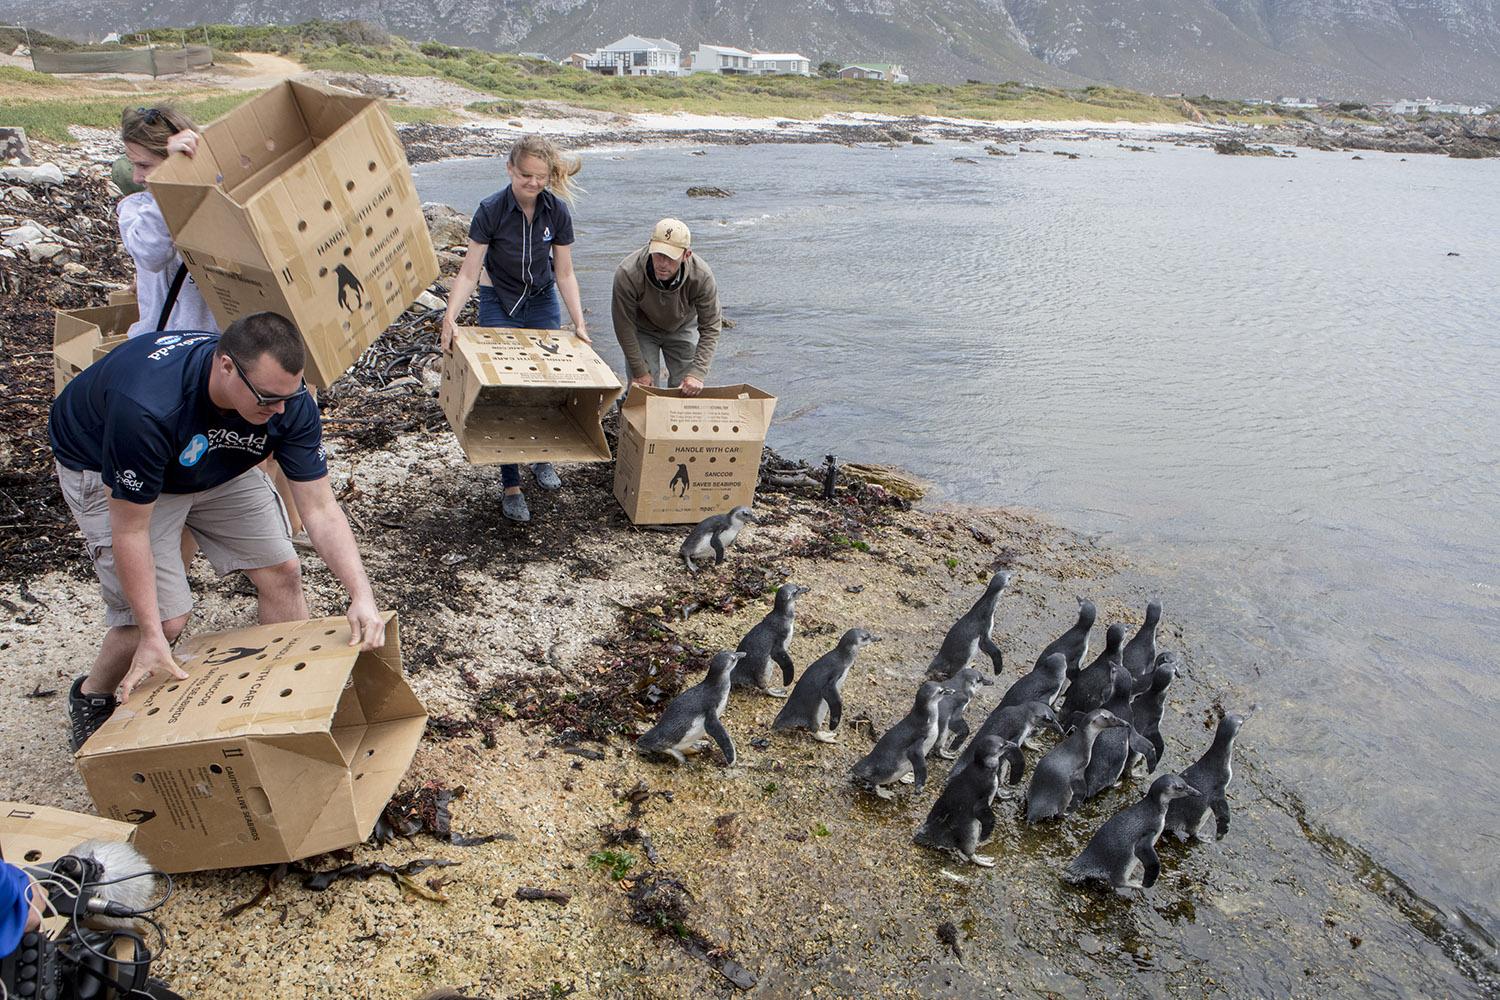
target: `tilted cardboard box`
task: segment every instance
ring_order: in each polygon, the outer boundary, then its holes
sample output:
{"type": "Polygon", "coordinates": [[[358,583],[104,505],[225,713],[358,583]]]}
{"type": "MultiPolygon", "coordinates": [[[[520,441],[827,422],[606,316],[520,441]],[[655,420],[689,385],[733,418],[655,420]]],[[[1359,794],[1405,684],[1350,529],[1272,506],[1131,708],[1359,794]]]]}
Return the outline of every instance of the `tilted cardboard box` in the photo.
{"type": "Polygon", "coordinates": [[[601,425],[602,418],[623,390],[617,376],[589,345],[566,331],[460,327],[443,367],[440,405],[472,464],[608,461],[612,456],[601,425]]]}
{"type": "Polygon", "coordinates": [[[349,625],[342,616],[196,635],[175,650],[190,679],[169,678],[138,690],[81,748],[76,761],[100,814],[137,824],[135,846],[162,870],[176,872],[292,861],[364,841],[406,771],[426,725],[426,712],[403,678],[397,622],[389,612],[385,647],[367,654],[349,646],[349,625]]]}
{"type": "Polygon", "coordinates": [[[389,118],[377,100],[288,80],[207,125],[195,156],[175,154],[153,172],[148,182],[193,278],[222,328],[240,316],[269,309],[294,320],[308,346],[307,381],[323,388],[339,377],[438,275],[437,264],[405,155],[389,118]]]}
{"type": "Polygon", "coordinates": [[[56,312],[54,326],[54,393],[60,393],[65,385],[83,370],[126,339],[126,333],[138,318],[137,304],[133,298],[119,304],[56,312]]]}
{"type": "Polygon", "coordinates": [[[635,524],[691,524],[739,505],[752,505],[759,478],[760,458],[777,398],[752,386],[740,385],[704,388],[698,397],[684,397],[679,390],[632,386],[622,406],[614,494],[630,519],[635,524]]]}
{"type": "Polygon", "coordinates": [[[0,800],[0,852],[10,864],[45,864],[69,853],[84,841],[97,840],[130,844],[136,829],[128,823],[55,808],[0,800]]]}

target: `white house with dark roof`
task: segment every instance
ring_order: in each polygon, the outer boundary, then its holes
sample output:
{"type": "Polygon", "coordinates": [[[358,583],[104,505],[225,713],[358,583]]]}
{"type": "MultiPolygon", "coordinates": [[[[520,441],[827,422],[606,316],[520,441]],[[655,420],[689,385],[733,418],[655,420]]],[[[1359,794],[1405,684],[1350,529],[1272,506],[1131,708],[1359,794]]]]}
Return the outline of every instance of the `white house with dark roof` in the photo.
{"type": "Polygon", "coordinates": [[[730,75],[748,74],[754,71],[752,65],[752,54],[748,51],[736,47],[703,43],[691,55],[691,73],[709,72],[730,75]]]}
{"type": "Polygon", "coordinates": [[[896,84],[903,84],[910,81],[901,64],[863,63],[844,66],[838,72],[838,77],[846,79],[865,79],[886,81],[896,84]]]}
{"type": "Polygon", "coordinates": [[[585,68],[604,75],[625,76],[675,76],[681,74],[681,49],[678,44],[665,39],[628,35],[610,44],[595,50],[586,62],[585,68]]]}
{"type": "Polygon", "coordinates": [[[751,53],[751,66],[756,74],[788,74],[808,76],[812,75],[811,60],[797,52],[764,52],[756,51],[751,53]]]}

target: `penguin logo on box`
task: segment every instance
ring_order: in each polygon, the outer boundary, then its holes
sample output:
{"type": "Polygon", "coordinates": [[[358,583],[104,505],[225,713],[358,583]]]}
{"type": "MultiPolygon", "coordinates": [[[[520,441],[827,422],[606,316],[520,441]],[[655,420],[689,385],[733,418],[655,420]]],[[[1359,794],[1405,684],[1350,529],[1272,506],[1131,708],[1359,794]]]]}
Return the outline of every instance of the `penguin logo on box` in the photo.
{"type": "Polygon", "coordinates": [[[690,481],[687,464],[678,464],[676,473],[669,483],[669,490],[675,497],[684,498],[690,487],[690,481]],[[680,483],[681,489],[680,493],[677,488],[680,483]]]}
{"type": "Polygon", "coordinates": [[[363,307],[363,287],[361,282],[346,265],[339,264],[334,270],[337,281],[337,303],[351,313],[355,308],[363,307]],[[355,305],[349,305],[348,294],[351,290],[355,293],[356,301],[355,305]]]}

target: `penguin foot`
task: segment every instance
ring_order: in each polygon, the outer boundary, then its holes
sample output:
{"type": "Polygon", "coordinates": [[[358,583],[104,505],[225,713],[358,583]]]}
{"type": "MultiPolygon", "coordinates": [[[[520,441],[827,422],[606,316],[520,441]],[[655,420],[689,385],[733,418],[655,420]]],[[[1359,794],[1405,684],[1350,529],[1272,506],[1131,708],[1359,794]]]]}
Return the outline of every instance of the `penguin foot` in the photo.
{"type": "Polygon", "coordinates": [[[955,751],[945,749],[941,749],[937,752],[941,758],[948,760],[953,760],[958,758],[959,754],[955,751]]]}
{"type": "Polygon", "coordinates": [[[824,731],[820,730],[811,732],[812,738],[820,742],[827,743],[836,743],[840,742],[836,734],[830,731],[824,731]]]}
{"type": "Polygon", "coordinates": [[[664,752],[675,760],[677,764],[681,765],[686,763],[686,758],[680,751],[674,748],[669,748],[664,752]]]}
{"type": "Polygon", "coordinates": [[[886,800],[891,800],[895,798],[894,793],[883,786],[876,785],[872,787],[872,791],[879,797],[886,800]]]}
{"type": "Polygon", "coordinates": [[[986,856],[976,854],[967,859],[972,863],[981,867],[994,867],[996,863],[994,859],[986,856]]]}
{"type": "Polygon", "coordinates": [[[912,773],[908,772],[900,777],[899,781],[904,784],[914,784],[916,779],[912,773]]]}
{"type": "Polygon", "coordinates": [[[790,697],[790,690],[784,688],[772,688],[766,689],[765,693],[770,696],[776,698],[785,699],[790,697]]]}

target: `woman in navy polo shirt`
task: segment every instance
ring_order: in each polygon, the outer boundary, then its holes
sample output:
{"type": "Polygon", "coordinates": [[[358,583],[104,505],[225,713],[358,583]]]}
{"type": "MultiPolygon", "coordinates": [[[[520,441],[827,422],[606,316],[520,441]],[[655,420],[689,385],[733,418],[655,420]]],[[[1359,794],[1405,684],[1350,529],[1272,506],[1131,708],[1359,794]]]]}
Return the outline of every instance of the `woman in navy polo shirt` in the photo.
{"type": "MultiPolygon", "coordinates": [[[[448,351],[455,333],[457,319],[477,285],[480,295],[478,320],[481,326],[529,329],[556,329],[560,327],[559,291],[580,339],[590,342],[571,255],[574,233],[569,205],[576,189],[570,180],[582,168],[579,160],[565,160],[552,142],[540,136],[528,135],[512,145],[506,164],[510,185],[481,202],[471,222],[469,247],[459,273],[453,282],[442,327],[442,347],[448,351]]],[[[508,519],[525,522],[531,517],[522,489],[519,465],[509,464],[501,466],[503,489],[502,512],[508,519]]],[[[561,482],[551,463],[537,463],[530,466],[538,486],[550,490],[561,489],[561,482]]]]}

